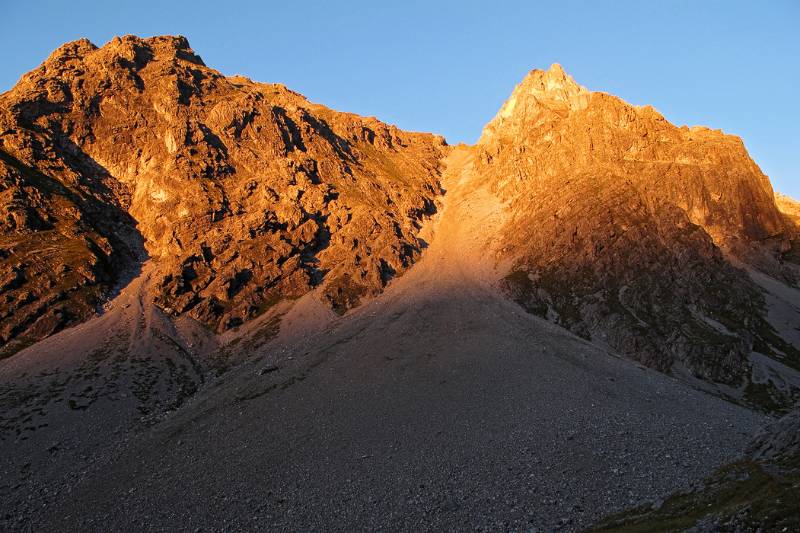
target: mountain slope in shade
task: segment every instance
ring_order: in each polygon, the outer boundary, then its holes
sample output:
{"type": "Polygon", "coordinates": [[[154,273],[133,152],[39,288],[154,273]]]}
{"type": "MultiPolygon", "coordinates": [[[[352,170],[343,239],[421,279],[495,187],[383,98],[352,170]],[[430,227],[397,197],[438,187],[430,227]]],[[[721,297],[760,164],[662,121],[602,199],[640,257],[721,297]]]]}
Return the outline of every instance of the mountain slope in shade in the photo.
{"type": "Polygon", "coordinates": [[[795,231],[777,209],[770,183],[748,155],[740,139],[704,128],[674,127],[650,107],[637,108],[611,95],[587,91],[555,65],[548,71],[532,71],[485,129],[478,144],[479,170],[506,202],[512,218],[501,233],[506,256],[514,259],[513,271],[504,279],[507,292],[528,310],[657,369],[727,385],[729,394],[739,389],[754,402],[758,386],[768,386],[779,404],[790,406],[798,393],[793,385],[763,383],[753,385],[751,352],[758,352],[796,369],[800,368],[800,351],[780,337],[767,320],[763,293],[744,271],[733,266],[728,257],[735,256],[795,284],[798,267],[782,260],[781,254],[789,250],[795,231]]]}
{"type": "Polygon", "coordinates": [[[219,332],[260,315],[280,298],[295,298],[324,283],[324,298],[341,313],[365,296],[377,294],[392,276],[402,273],[419,254],[422,245],[415,237],[422,219],[435,211],[435,199],[440,193],[437,168],[445,146],[441,137],[404,132],[373,119],[331,111],[281,86],[257,83],[241,77],[228,78],[205,66],[183,37],[117,38],[99,49],[86,40],[65,44],[0,99],[0,142],[2,193],[0,206],[3,315],[0,319],[0,342],[21,338],[32,341],[91,315],[96,304],[147,254],[157,260],[161,278],[153,296],[172,315],[186,314],[219,332]]]}

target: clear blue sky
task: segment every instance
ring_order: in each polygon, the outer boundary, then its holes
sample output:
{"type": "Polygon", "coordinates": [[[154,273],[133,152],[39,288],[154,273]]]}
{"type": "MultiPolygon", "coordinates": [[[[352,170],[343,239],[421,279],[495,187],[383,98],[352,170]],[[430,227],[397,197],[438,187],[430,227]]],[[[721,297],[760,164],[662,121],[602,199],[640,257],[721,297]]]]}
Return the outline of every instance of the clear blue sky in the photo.
{"type": "Polygon", "coordinates": [[[227,74],[240,73],[259,81],[280,82],[329,107],[378,117],[403,128],[441,133],[451,142],[473,142],[526,71],[559,62],[581,85],[615,94],[634,104],[652,104],[676,124],[703,124],[742,136],[754,159],[772,179],[776,188],[800,198],[800,1],[656,1],[560,2],[447,1],[257,2],[49,1],[0,0],[0,92],[11,88],[22,73],[35,67],[59,44],[85,36],[100,46],[116,35],[184,34],[207,64],[227,74]]]}

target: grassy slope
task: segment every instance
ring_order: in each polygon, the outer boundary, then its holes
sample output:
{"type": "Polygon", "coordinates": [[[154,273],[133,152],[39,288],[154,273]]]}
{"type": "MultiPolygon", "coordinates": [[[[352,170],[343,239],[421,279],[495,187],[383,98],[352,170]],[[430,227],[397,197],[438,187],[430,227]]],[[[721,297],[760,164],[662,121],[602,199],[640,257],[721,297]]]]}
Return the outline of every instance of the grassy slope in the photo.
{"type": "Polygon", "coordinates": [[[800,461],[796,457],[793,465],[769,466],[752,461],[744,460],[723,467],[698,487],[690,491],[671,496],[658,508],[642,507],[609,517],[589,531],[618,532],[663,532],[684,531],[701,523],[713,531],[800,531],[800,461]]]}

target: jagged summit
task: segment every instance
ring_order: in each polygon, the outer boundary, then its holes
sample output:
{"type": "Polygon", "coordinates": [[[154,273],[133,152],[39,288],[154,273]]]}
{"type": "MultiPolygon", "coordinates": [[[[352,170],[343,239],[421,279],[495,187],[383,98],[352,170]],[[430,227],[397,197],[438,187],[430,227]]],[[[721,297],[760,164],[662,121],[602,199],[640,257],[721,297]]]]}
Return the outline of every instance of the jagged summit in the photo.
{"type": "MultiPolygon", "coordinates": [[[[673,201],[687,212],[692,222],[705,228],[720,244],[739,238],[763,239],[783,235],[786,229],[774,202],[772,189],[768,179],[749,156],[740,138],[705,128],[677,128],[650,106],[633,106],[615,96],[600,92],[592,92],[576,82],[556,63],[548,71],[534,70],[516,87],[497,115],[485,128],[477,145],[484,161],[527,147],[522,181],[541,175],[563,177],[596,169],[629,178],[642,184],[649,180],[648,195],[655,195],[651,202],[673,201]]],[[[513,189],[519,181],[507,183],[513,189]]]]}
{"type": "Polygon", "coordinates": [[[374,119],[332,111],[278,85],[255,83],[240,77],[228,78],[203,64],[184,37],[123,37],[98,48],[85,39],[65,44],[0,99],[0,204],[1,272],[8,312],[0,317],[0,342],[22,337],[34,340],[88,317],[129,265],[145,255],[157,260],[158,282],[153,295],[167,313],[191,316],[215,330],[226,330],[260,315],[282,298],[296,297],[324,283],[328,304],[343,313],[409,267],[422,248],[416,237],[421,220],[431,214],[440,191],[438,176],[444,141],[438,136],[405,132],[374,119]],[[27,255],[41,250],[57,251],[41,254],[41,261],[30,261],[27,255]]]}
{"type": "Polygon", "coordinates": [[[81,57],[88,53],[93,52],[99,48],[87,38],[81,38],[76,40],[65,43],[54,50],[46,60],[45,63],[50,62],[57,61],[60,59],[67,59],[81,57]]]}
{"type": "Polygon", "coordinates": [[[566,73],[560,64],[555,63],[547,70],[532,69],[516,87],[495,117],[485,126],[478,144],[486,144],[496,137],[510,134],[540,119],[542,114],[567,112],[586,108],[591,93],[566,73]]]}
{"type": "Polygon", "coordinates": [[[37,68],[23,76],[19,83],[32,83],[57,76],[64,75],[75,69],[84,69],[88,66],[98,69],[106,65],[126,66],[134,70],[143,68],[152,61],[170,62],[183,61],[204,67],[204,62],[192,49],[186,36],[157,36],[146,38],[141,38],[134,35],[115,36],[100,48],[88,39],[83,38],[68,42],[59,47],[37,68]]]}
{"type": "Polygon", "coordinates": [[[560,64],[554,62],[549,69],[545,70],[534,69],[527,75],[519,85],[520,93],[527,96],[536,98],[541,101],[559,101],[578,108],[581,102],[578,96],[587,94],[588,90],[576,82],[563,68],[560,64]]]}
{"type": "Polygon", "coordinates": [[[122,36],[115,36],[100,48],[87,38],[82,38],[68,42],[59,47],[49,56],[47,61],[59,58],[82,57],[97,50],[118,51],[133,47],[148,48],[156,56],[162,58],[169,56],[179,56],[181,52],[189,51],[196,59],[200,59],[194,53],[186,37],[179,35],[174,36],[168,35],[148,37],[143,38],[131,34],[122,36]]]}

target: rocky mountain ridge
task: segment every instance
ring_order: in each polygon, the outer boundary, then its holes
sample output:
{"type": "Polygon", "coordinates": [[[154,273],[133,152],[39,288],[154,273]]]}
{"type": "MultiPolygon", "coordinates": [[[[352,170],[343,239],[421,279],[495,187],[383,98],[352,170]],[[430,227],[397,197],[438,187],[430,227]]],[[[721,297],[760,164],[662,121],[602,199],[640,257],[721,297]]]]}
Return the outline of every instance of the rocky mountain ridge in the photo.
{"type": "MultiPolygon", "coordinates": [[[[675,127],[650,106],[635,107],[607,93],[589,91],[576,83],[558,64],[554,64],[548,71],[534,70],[519,84],[494,119],[487,124],[478,143],[483,160],[494,160],[501,154],[519,164],[520,174],[513,176],[518,182],[533,177],[560,176],[564,179],[570,175],[588,170],[604,170],[634,181],[641,189],[651,207],[661,203],[672,203],[684,210],[691,222],[703,228],[721,246],[731,239],[761,240],[787,236],[787,229],[780,215],[769,180],[748,155],[740,138],[703,127],[675,127]],[[663,177],[658,181],[651,177],[656,173],[663,177]]],[[[497,184],[505,196],[512,197],[516,186],[510,181],[497,184]]]]}
{"type": "Polygon", "coordinates": [[[389,279],[409,267],[423,247],[416,237],[420,222],[435,211],[440,160],[446,145],[441,137],[404,132],[373,119],[328,110],[279,85],[259,84],[241,77],[228,78],[205,66],[183,37],[139,38],[127,35],[98,48],[85,39],[63,45],[0,99],[0,152],[2,156],[2,297],[6,303],[0,325],[3,343],[16,338],[32,341],[91,315],[95,305],[107,296],[125,268],[135,268],[146,254],[158,261],[163,276],[155,298],[169,314],[187,314],[217,332],[232,328],[262,313],[280,298],[295,298],[322,283],[324,298],[340,313],[352,307],[364,296],[377,294],[389,279]]]}
{"type": "MultiPolygon", "coordinates": [[[[451,151],[440,136],[402,131],[377,120],[329,110],[280,85],[256,83],[241,76],[227,77],[207,67],[183,37],[123,37],[98,48],[85,39],[65,44],[0,99],[2,270],[0,331],[6,355],[89,316],[149,258],[155,303],[168,315],[190,317],[216,334],[238,327],[313,289],[338,314],[381,292],[388,282],[409,268],[426,247],[418,235],[423,221],[435,213],[444,191],[439,181],[443,158],[451,151]]],[[[800,352],[768,320],[763,291],[740,266],[763,272],[792,286],[800,279],[795,250],[797,230],[788,202],[774,195],[768,179],[748,155],[739,138],[702,127],[675,127],[650,106],[636,108],[613,96],[582,88],[557,64],[546,71],[534,70],[520,83],[473,148],[476,170],[503,202],[508,223],[493,239],[502,244],[497,263],[514,265],[501,282],[505,292],[527,310],[660,371],[721,385],[724,394],[742,401],[787,406],[797,397],[796,386],[772,378],[752,360],[754,352],[790,369],[800,368],[800,352]]]]}

